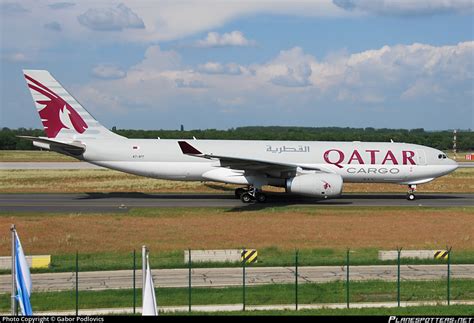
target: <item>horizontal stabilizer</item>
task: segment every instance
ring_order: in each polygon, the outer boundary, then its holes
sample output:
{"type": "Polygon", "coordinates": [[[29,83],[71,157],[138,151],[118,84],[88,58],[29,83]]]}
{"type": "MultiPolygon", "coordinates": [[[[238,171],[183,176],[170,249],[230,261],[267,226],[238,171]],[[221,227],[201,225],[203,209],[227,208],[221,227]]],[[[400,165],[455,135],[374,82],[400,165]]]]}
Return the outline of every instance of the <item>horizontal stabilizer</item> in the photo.
{"type": "Polygon", "coordinates": [[[64,142],[43,137],[23,136],[17,136],[17,137],[33,141],[33,145],[42,148],[46,148],[51,150],[70,154],[76,156],[82,155],[85,151],[86,147],[82,143],[78,142],[64,142]]]}

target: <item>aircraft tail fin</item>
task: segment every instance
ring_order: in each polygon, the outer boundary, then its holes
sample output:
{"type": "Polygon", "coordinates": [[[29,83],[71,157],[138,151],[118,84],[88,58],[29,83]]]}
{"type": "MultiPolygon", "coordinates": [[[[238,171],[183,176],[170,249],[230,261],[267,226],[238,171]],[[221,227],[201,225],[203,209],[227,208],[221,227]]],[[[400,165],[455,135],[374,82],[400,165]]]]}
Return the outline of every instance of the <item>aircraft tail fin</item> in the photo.
{"type": "Polygon", "coordinates": [[[48,138],[54,138],[75,140],[76,139],[94,139],[108,137],[122,137],[109,130],[98,122],[55,78],[46,70],[23,70],[24,76],[33,98],[46,134],[48,138]]]}

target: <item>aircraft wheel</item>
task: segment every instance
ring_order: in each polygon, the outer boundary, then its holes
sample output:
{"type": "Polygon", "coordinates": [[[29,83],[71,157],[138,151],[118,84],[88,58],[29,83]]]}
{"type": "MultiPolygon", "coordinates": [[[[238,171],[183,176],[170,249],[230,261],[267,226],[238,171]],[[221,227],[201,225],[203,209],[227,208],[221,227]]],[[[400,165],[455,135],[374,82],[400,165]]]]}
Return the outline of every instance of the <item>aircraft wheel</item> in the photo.
{"type": "Polygon", "coordinates": [[[240,196],[241,201],[244,203],[251,203],[253,199],[253,197],[249,194],[251,193],[245,192],[240,196]]]}
{"type": "Polygon", "coordinates": [[[236,198],[240,198],[243,193],[246,192],[246,189],[242,188],[237,188],[235,191],[235,196],[236,198]]]}
{"type": "Polygon", "coordinates": [[[407,196],[407,200],[408,200],[412,201],[416,199],[415,194],[411,193],[408,193],[407,196]]]}
{"type": "Polygon", "coordinates": [[[265,203],[267,201],[267,197],[266,194],[262,193],[257,193],[256,198],[257,202],[261,203],[265,203]]]}

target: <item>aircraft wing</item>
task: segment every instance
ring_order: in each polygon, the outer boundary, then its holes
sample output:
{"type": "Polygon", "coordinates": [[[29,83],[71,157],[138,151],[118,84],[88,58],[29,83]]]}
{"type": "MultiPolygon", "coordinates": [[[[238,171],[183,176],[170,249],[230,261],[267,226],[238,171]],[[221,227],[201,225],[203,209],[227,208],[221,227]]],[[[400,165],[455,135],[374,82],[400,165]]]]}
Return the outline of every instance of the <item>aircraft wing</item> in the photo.
{"type": "Polygon", "coordinates": [[[303,170],[326,171],[316,167],[311,167],[304,165],[289,163],[283,163],[265,160],[254,159],[238,157],[217,155],[210,153],[203,153],[185,141],[178,141],[179,146],[184,154],[209,159],[216,159],[220,161],[222,167],[227,167],[233,169],[243,170],[266,171],[270,170],[277,171],[294,171],[299,168],[303,170]]]}
{"type": "Polygon", "coordinates": [[[46,148],[45,147],[52,150],[60,150],[77,156],[83,154],[85,150],[85,146],[80,143],[73,142],[69,143],[64,142],[57,140],[42,137],[24,136],[17,136],[17,137],[33,141],[33,144],[42,148],[46,148]],[[36,144],[39,143],[40,145],[36,144]]]}

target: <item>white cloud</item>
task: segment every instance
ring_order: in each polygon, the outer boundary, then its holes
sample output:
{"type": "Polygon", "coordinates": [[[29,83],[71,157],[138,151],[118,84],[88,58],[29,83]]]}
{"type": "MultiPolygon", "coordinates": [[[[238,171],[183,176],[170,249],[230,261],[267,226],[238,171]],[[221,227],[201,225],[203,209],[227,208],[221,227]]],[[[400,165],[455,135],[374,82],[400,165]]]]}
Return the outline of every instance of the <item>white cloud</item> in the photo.
{"type": "Polygon", "coordinates": [[[181,68],[181,57],[177,52],[172,50],[164,51],[158,45],[154,45],[147,48],[145,52],[144,59],[138,64],[132,67],[129,71],[136,73],[140,73],[143,75],[151,75],[155,73],[164,71],[169,70],[176,70],[181,68]]]}
{"type": "Polygon", "coordinates": [[[29,12],[29,10],[24,7],[18,2],[4,2],[0,4],[0,12],[1,12],[8,14],[16,14],[29,12]]]}
{"type": "Polygon", "coordinates": [[[10,62],[15,63],[26,62],[30,60],[24,53],[19,52],[15,52],[13,53],[6,53],[2,55],[2,58],[7,61],[10,62]]]}
{"type": "Polygon", "coordinates": [[[122,78],[126,76],[126,72],[121,69],[117,66],[110,64],[100,64],[102,65],[95,66],[92,71],[92,75],[99,78],[106,79],[117,79],[122,78]]]}
{"type": "MultiPolygon", "coordinates": [[[[37,28],[51,22],[52,18],[67,32],[67,40],[75,42],[119,43],[136,42],[147,43],[180,39],[219,28],[236,19],[253,15],[264,14],[303,17],[337,17],[356,16],[367,11],[361,9],[347,10],[352,2],[348,0],[344,3],[339,0],[338,5],[334,4],[332,0],[306,1],[222,1],[212,0],[190,1],[172,1],[122,0],[119,6],[115,0],[100,0],[100,7],[91,7],[92,2],[88,1],[68,2],[53,2],[47,5],[38,0],[23,0],[14,2],[0,2],[2,26],[16,32],[3,34],[2,47],[23,52],[56,46],[65,39],[51,33],[44,33],[43,28],[37,28]],[[29,15],[29,20],[18,19],[18,13],[29,15]],[[96,32],[106,30],[122,31],[113,33],[96,32]]],[[[361,0],[354,3],[367,9],[377,8],[378,12],[397,12],[397,6],[407,12],[416,12],[428,7],[441,8],[442,4],[458,13],[472,12],[472,0],[423,0],[377,1],[377,3],[367,0],[361,0]]],[[[224,46],[224,44],[245,46],[252,45],[252,41],[247,39],[236,34],[229,33],[226,37],[222,34],[208,36],[200,41],[203,46],[224,46]]]]}
{"type": "Polygon", "coordinates": [[[415,83],[411,85],[400,95],[401,99],[406,100],[417,99],[415,98],[430,96],[439,96],[442,94],[442,90],[439,84],[437,84],[432,80],[428,80],[420,79],[413,82],[415,83]]]}
{"type": "Polygon", "coordinates": [[[198,66],[196,70],[200,73],[207,74],[220,74],[237,75],[242,74],[242,73],[244,69],[243,67],[235,63],[222,64],[218,62],[207,62],[207,63],[199,65],[198,66]]]}
{"type": "MultiPolygon", "coordinates": [[[[3,26],[8,26],[8,30],[15,30],[15,33],[3,33],[2,47],[23,52],[58,46],[66,36],[68,41],[86,44],[93,43],[126,43],[130,42],[151,43],[181,39],[220,28],[236,19],[253,15],[262,14],[304,17],[342,17],[356,15],[333,4],[332,0],[302,1],[277,0],[273,1],[228,1],[210,0],[160,1],[138,0],[121,0],[119,7],[116,0],[102,0],[96,5],[89,1],[66,2],[52,2],[46,5],[43,1],[31,0],[0,3],[3,8],[19,13],[28,13],[29,20],[18,19],[18,14],[2,15],[0,21],[3,26]],[[45,33],[43,28],[37,28],[51,22],[54,18],[66,32],[60,38],[57,34],[45,33]],[[105,30],[121,32],[102,32],[105,30]]],[[[242,44],[252,41],[246,39],[240,39],[242,44]]],[[[222,34],[216,44],[222,43],[222,34]]],[[[237,44],[234,39],[229,44],[237,44]]],[[[207,38],[202,40],[206,44],[207,38]]]]}
{"type": "Polygon", "coordinates": [[[231,31],[233,32],[220,34],[216,32],[209,32],[206,38],[202,40],[198,40],[195,44],[197,47],[201,47],[205,48],[210,47],[244,47],[251,46],[255,45],[255,42],[250,40],[246,39],[243,33],[239,31],[231,31]]]}
{"type": "Polygon", "coordinates": [[[278,86],[291,87],[305,87],[311,85],[312,63],[314,63],[316,59],[312,56],[304,53],[303,49],[299,47],[295,47],[288,50],[282,50],[276,58],[261,66],[253,66],[252,68],[258,76],[278,86]]]}
{"type": "Polygon", "coordinates": [[[165,1],[156,6],[146,5],[146,1],[124,0],[144,21],[146,28],[146,32],[139,35],[133,35],[135,40],[149,41],[156,40],[175,40],[201,32],[206,32],[223,26],[230,21],[246,16],[258,14],[269,14],[290,16],[319,17],[348,16],[348,12],[336,6],[329,0],[307,1],[302,0],[291,1],[285,0],[265,1],[223,1],[215,0],[185,1],[165,1]]]}
{"type": "Polygon", "coordinates": [[[314,62],[312,66],[313,73],[311,79],[314,85],[324,92],[333,93],[340,99],[347,99],[351,101],[370,102],[382,102],[384,97],[411,99],[425,95],[429,95],[429,90],[421,91],[421,84],[425,84],[423,88],[427,88],[426,84],[430,84],[432,90],[441,87],[453,87],[453,91],[461,91],[460,87],[468,85],[473,77],[474,69],[472,58],[474,51],[474,41],[447,46],[434,46],[423,44],[385,46],[379,49],[366,51],[340,57],[333,60],[314,62]]]}
{"type": "Polygon", "coordinates": [[[203,81],[199,80],[192,80],[176,79],[175,82],[177,87],[180,88],[206,88],[208,87],[203,81]]]}
{"type": "MultiPolygon", "coordinates": [[[[472,81],[474,77],[474,41],[445,46],[434,46],[422,44],[387,46],[352,54],[343,53],[320,60],[297,47],[282,51],[274,58],[264,63],[240,67],[241,73],[233,74],[225,73],[227,65],[217,62],[208,62],[193,69],[181,63],[180,55],[173,51],[165,51],[157,46],[149,47],[142,61],[128,70],[125,78],[113,80],[97,80],[87,86],[100,93],[101,103],[113,105],[108,109],[116,109],[119,101],[121,106],[130,108],[136,106],[149,111],[177,109],[176,114],[185,113],[199,102],[208,109],[217,113],[225,111],[239,114],[243,111],[260,111],[265,114],[298,112],[304,106],[319,107],[321,101],[332,104],[347,104],[356,107],[362,105],[366,108],[377,107],[377,111],[381,111],[385,105],[398,103],[402,106],[415,102],[434,102],[433,92],[437,102],[450,101],[454,98],[472,102],[472,81]]],[[[95,98],[91,93],[83,91],[92,106],[95,98]]]]}
{"type": "Polygon", "coordinates": [[[308,64],[303,63],[294,68],[287,67],[286,73],[284,74],[278,75],[272,78],[271,81],[274,84],[282,86],[293,87],[303,87],[312,85],[309,79],[312,73],[311,66],[308,64]]]}
{"type": "Polygon", "coordinates": [[[78,16],[79,23],[88,28],[93,30],[104,31],[120,31],[127,28],[140,29],[144,29],[145,27],[143,20],[127,6],[122,3],[115,8],[91,8],[84,13],[78,16]]]}
{"type": "Polygon", "coordinates": [[[44,24],[44,28],[46,28],[46,29],[58,32],[62,30],[62,25],[57,22],[52,22],[44,24]]]}
{"type": "Polygon", "coordinates": [[[473,13],[474,9],[474,3],[470,0],[396,0],[333,0],[334,5],[349,11],[359,11],[382,15],[428,15],[454,13],[473,13]]]}
{"type": "Polygon", "coordinates": [[[52,3],[47,6],[52,9],[57,10],[67,9],[75,6],[75,3],[69,2],[60,2],[56,3],[52,3]]]}

